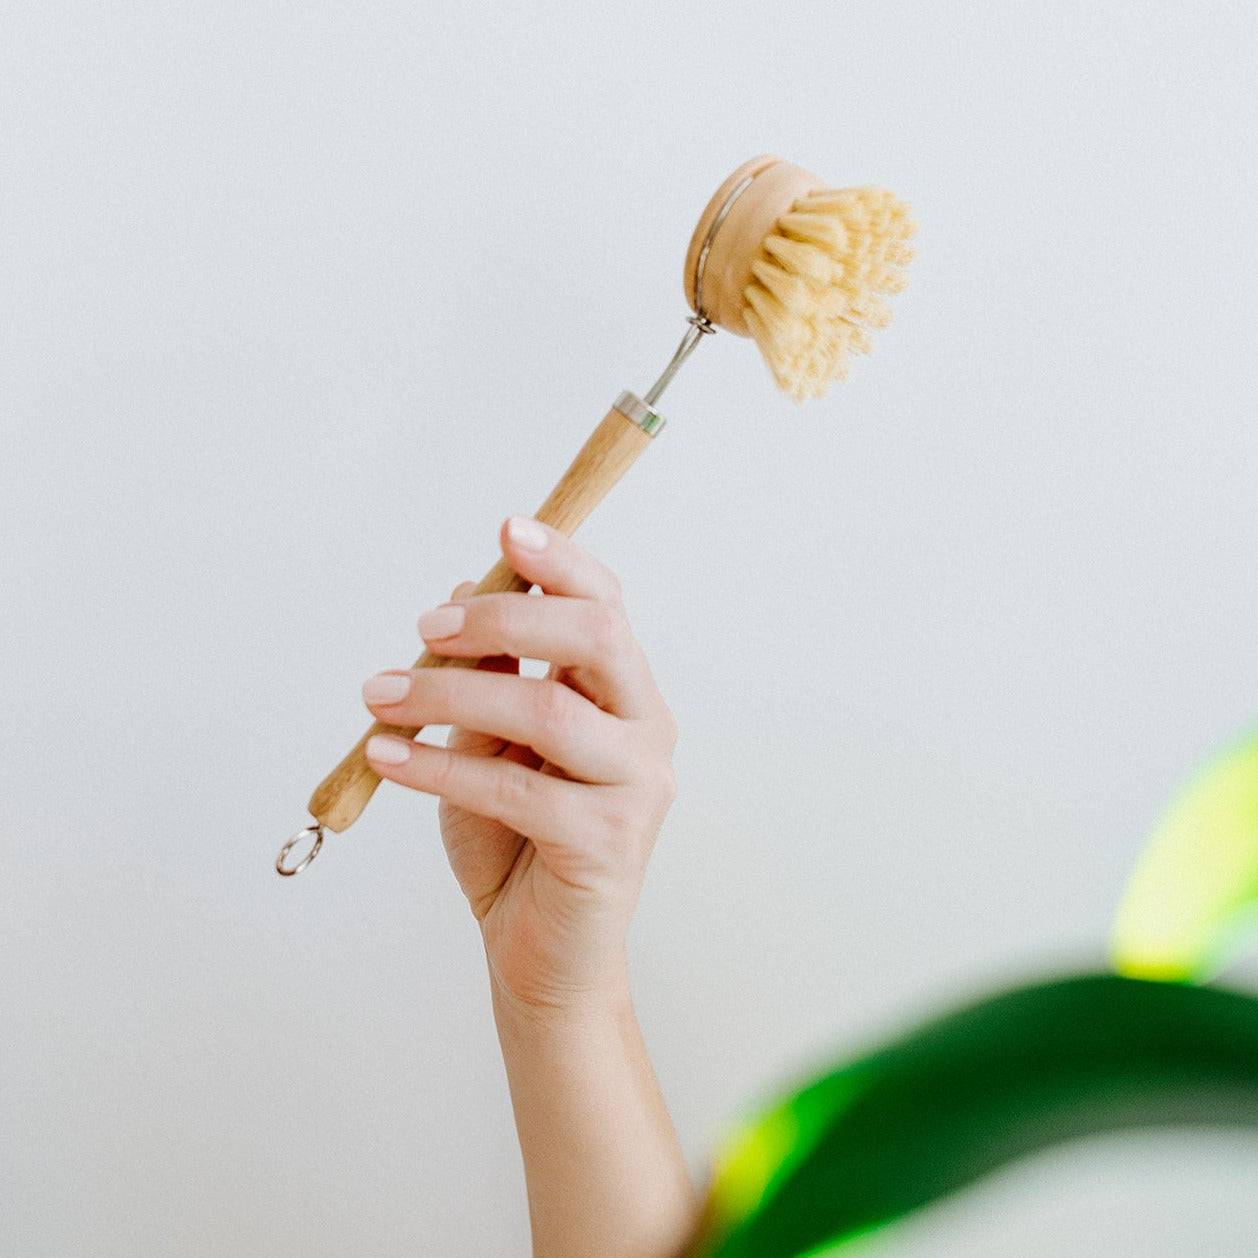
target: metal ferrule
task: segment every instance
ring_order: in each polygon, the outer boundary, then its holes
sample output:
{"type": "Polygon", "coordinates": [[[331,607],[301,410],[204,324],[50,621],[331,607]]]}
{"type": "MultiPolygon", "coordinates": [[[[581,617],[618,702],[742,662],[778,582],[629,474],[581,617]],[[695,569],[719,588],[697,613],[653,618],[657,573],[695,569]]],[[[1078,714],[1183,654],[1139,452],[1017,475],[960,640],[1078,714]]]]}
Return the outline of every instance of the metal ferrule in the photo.
{"type": "Polygon", "coordinates": [[[650,436],[654,437],[664,426],[666,422],[665,418],[649,406],[633,392],[623,391],[614,404],[614,409],[624,415],[650,436]]]}

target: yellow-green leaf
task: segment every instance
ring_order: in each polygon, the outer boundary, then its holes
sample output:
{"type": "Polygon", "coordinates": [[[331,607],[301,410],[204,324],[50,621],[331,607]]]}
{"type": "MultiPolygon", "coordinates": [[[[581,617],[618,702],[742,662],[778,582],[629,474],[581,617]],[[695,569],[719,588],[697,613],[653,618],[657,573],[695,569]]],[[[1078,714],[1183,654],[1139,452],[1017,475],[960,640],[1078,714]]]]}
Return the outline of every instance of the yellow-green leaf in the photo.
{"type": "Polygon", "coordinates": [[[1258,731],[1253,731],[1217,756],[1193,777],[1164,814],[1137,863],[1120,904],[1111,944],[1112,961],[1120,974],[1135,977],[1200,983],[1218,974],[1234,960],[1258,927],[1258,731]]]}

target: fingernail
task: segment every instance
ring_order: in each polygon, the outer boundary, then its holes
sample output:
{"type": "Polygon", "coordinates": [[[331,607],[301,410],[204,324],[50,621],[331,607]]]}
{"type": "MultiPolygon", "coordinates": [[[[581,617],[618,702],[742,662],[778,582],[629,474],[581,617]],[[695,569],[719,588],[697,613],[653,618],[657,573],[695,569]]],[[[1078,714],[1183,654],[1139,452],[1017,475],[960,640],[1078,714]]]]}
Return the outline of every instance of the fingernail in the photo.
{"type": "Polygon", "coordinates": [[[363,686],[363,697],[370,704],[386,704],[395,703],[405,698],[411,687],[411,681],[408,676],[399,674],[380,674],[367,680],[363,686]]]}
{"type": "Polygon", "coordinates": [[[410,758],[410,744],[402,739],[384,735],[374,735],[368,741],[365,748],[367,757],[380,763],[395,765],[404,763],[410,758]]]}
{"type": "Polygon", "coordinates": [[[466,612],[463,606],[456,604],[447,604],[429,611],[418,619],[418,630],[424,639],[441,639],[450,637],[460,632],[464,624],[466,612]]]}
{"type": "Polygon", "coordinates": [[[508,522],[507,531],[511,540],[526,550],[539,552],[544,549],[547,543],[547,536],[543,527],[536,521],[527,517],[512,517],[508,522]]]}

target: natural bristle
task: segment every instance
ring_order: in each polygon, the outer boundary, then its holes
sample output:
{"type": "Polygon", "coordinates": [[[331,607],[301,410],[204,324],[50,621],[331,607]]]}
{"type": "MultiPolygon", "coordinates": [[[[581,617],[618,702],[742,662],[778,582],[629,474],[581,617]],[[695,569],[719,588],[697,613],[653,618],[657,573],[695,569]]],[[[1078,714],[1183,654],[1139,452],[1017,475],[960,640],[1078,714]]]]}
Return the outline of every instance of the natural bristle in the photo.
{"type": "Polygon", "coordinates": [[[795,400],[822,396],[834,381],[848,377],[851,353],[869,353],[870,341],[866,329],[884,327],[891,319],[891,308],[878,296],[904,290],[908,276],[900,268],[914,257],[909,241],[916,229],[906,205],[885,189],[866,187],[813,192],[796,200],[789,211],[779,217],[752,266],[752,278],[743,291],[746,324],[780,387],[795,400]]]}

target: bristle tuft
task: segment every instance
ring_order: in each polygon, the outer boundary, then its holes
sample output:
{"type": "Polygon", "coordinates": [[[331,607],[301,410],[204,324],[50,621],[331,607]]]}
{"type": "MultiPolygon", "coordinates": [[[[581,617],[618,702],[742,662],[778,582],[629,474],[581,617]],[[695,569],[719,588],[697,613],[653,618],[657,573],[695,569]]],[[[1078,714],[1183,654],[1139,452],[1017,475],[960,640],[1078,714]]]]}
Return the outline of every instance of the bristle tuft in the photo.
{"type": "Polygon", "coordinates": [[[797,200],[788,212],[780,216],[752,267],[752,279],[744,291],[744,318],[779,386],[795,400],[822,396],[833,382],[847,378],[852,353],[868,353],[871,345],[867,329],[886,327],[893,315],[890,306],[877,295],[902,292],[909,279],[901,268],[913,258],[914,250],[907,242],[917,231],[907,206],[886,189],[868,187],[814,192],[797,200]]]}

